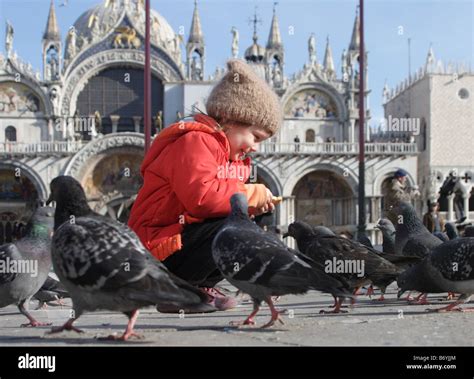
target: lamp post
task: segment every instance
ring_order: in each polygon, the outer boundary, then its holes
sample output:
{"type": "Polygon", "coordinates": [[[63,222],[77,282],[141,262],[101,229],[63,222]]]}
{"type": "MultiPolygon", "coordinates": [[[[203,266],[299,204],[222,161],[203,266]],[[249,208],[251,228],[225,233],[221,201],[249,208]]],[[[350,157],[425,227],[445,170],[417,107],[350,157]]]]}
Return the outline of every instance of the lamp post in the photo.
{"type": "Polygon", "coordinates": [[[150,148],[151,138],[151,73],[150,50],[151,49],[150,42],[150,0],[145,0],[145,14],[146,18],[145,27],[145,59],[144,82],[144,123],[145,145],[145,155],[150,148]]]}

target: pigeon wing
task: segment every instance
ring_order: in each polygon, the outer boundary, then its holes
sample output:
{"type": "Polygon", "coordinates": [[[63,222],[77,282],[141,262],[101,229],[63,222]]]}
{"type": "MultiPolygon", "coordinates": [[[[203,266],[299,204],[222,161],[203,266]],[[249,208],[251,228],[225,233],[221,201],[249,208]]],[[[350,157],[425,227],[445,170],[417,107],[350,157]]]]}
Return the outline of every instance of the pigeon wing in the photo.
{"type": "Polygon", "coordinates": [[[431,263],[441,274],[445,278],[452,281],[459,281],[474,280],[474,238],[462,238],[449,241],[434,249],[429,258],[431,263]]]}
{"type": "Polygon", "coordinates": [[[8,265],[13,261],[21,260],[22,258],[21,252],[18,249],[13,243],[5,244],[0,247],[0,265],[5,268],[0,274],[0,285],[8,283],[13,281],[16,277],[18,273],[12,272],[8,269],[8,265]]]}

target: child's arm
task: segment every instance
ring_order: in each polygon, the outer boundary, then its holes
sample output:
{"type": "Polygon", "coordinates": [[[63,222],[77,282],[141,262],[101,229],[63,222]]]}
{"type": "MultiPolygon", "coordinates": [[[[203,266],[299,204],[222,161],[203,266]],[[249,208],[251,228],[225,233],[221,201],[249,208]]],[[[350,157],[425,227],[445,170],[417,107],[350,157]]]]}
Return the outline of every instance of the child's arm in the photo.
{"type": "Polygon", "coordinates": [[[218,165],[217,154],[221,154],[221,148],[217,140],[212,136],[199,132],[190,132],[180,138],[171,149],[169,158],[173,167],[170,184],[179,199],[184,205],[189,214],[197,218],[226,217],[230,212],[230,197],[237,192],[246,193],[249,200],[249,207],[259,208],[267,203],[267,190],[263,184],[244,185],[238,178],[227,177],[221,173],[225,173],[225,168],[218,165]]]}

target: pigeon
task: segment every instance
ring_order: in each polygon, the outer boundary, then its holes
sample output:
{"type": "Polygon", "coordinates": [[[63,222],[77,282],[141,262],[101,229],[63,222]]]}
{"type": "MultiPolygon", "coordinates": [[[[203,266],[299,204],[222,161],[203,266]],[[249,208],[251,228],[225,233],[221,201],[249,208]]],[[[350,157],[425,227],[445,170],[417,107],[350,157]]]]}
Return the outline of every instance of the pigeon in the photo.
{"type": "Polygon", "coordinates": [[[423,261],[407,270],[399,276],[397,283],[399,288],[399,298],[406,290],[415,290],[424,293],[442,293],[447,292],[460,293],[461,295],[458,300],[446,307],[434,310],[438,312],[457,311],[472,311],[472,308],[456,308],[457,305],[467,302],[474,293],[474,238],[471,237],[455,239],[442,244],[433,249],[431,253],[423,261]]]}
{"type": "Polygon", "coordinates": [[[358,242],[365,246],[369,248],[373,248],[373,246],[370,240],[365,233],[358,233],[357,239],[357,243],[358,242]]]}
{"type": "Polygon", "coordinates": [[[446,234],[442,232],[436,231],[437,232],[433,232],[433,235],[439,239],[440,241],[445,242],[449,241],[450,240],[447,234],[446,234]]]}
{"type": "Polygon", "coordinates": [[[61,300],[65,298],[70,298],[70,297],[64,286],[54,277],[52,272],[47,277],[45,282],[37,293],[33,297],[39,301],[37,309],[40,309],[46,306],[49,302],[57,301],[59,305],[63,305],[61,300]]]}
{"type": "Polygon", "coordinates": [[[380,288],[382,296],[379,300],[384,300],[383,296],[387,286],[396,280],[397,277],[403,270],[383,257],[379,252],[356,241],[346,239],[340,236],[319,234],[317,230],[306,223],[301,221],[297,221],[289,225],[287,235],[296,239],[299,250],[304,254],[327,267],[332,262],[337,262],[340,267],[344,267],[343,273],[339,273],[349,282],[351,287],[355,292],[361,287],[370,283],[380,288]]]}
{"type": "Polygon", "coordinates": [[[466,226],[464,232],[464,237],[474,237],[474,225],[468,225],[470,226],[466,226]]]}
{"type": "Polygon", "coordinates": [[[459,236],[457,228],[454,223],[450,222],[447,222],[445,226],[446,235],[448,236],[449,240],[453,240],[454,239],[459,238],[459,236]]]}
{"type": "Polygon", "coordinates": [[[264,231],[251,221],[248,215],[248,204],[246,196],[240,193],[231,195],[231,212],[221,229],[217,233],[212,243],[212,252],[214,260],[218,268],[227,280],[241,291],[250,295],[253,301],[253,311],[243,322],[231,324],[238,325],[255,325],[254,317],[258,312],[263,301],[267,303],[271,311],[271,320],[263,328],[271,327],[277,320],[283,323],[280,317],[280,312],[276,310],[273,303],[272,296],[282,296],[288,294],[302,294],[310,290],[317,290],[329,293],[337,297],[352,297],[347,284],[326,274],[323,267],[297,251],[286,246],[275,234],[264,231]]]}
{"type": "Polygon", "coordinates": [[[170,273],[163,264],[154,258],[144,247],[136,234],[125,225],[94,212],[89,207],[83,188],[75,179],[69,176],[58,176],[50,184],[51,194],[47,202],[56,201],[54,232],[51,250],[54,270],[60,281],[72,298],[74,314],[63,326],[51,329],[51,334],[67,330],[83,332],[72,324],[86,311],[104,310],[119,311],[125,314],[129,319],[125,332],[120,336],[112,335],[104,339],[125,341],[132,337],[142,338],[133,331],[138,315],[138,309],[147,306],[157,305],[202,306],[204,312],[211,306],[207,304],[208,298],[205,293],[170,273]]]}
{"type": "Polygon", "coordinates": [[[431,250],[442,243],[441,240],[429,232],[418,217],[413,207],[409,203],[401,202],[394,209],[397,215],[396,231],[395,244],[395,254],[398,254],[412,256],[417,256],[423,258],[430,253],[431,250]]]}
{"type": "Polygon", "coordinates": [[[50,207],[40,207],[35,210],[26,228],[26,233],[24,237],[14,242],[0,246],[0,307],[4,307],[12,304],[16,304],[20,312],[29,319],[29,323],[21,325],[33,327],[51,325],[49,324],[40,322],[31,316],[28,310],[30,299],[41,287],[45,281],[51,268],[51,235],[53,231],[53,221],[54,209],[50,207]]]}
{"type": "Polygon", "coordinates": [[[375,228],[379,229],[382,233],[383,240],[382,247],[384,253],[395,254],[395,236],[396,232],[395,228],[393,224],[390,220],[385,218],[380,218],[375,226],[375,228]]]}

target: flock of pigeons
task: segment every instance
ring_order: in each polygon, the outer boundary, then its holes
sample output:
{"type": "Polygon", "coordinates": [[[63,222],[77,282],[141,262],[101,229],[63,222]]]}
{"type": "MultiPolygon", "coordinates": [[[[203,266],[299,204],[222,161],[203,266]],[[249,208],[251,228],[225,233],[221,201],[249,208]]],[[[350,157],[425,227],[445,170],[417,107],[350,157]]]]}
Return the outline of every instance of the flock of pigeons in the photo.
{"type": "MultiPolygon", "coordinates": [[[[271,311],[271,319],[264,327],[272,326],[277,321],[282,323],[281,312],[274,305],[274,297],[316,290],[331,294],[335,300],[332,311],[320,311],[331,313],[344,312],[341,307],[346,298],[354,301],[360,287],[369,286],[368,293],[372,292],[375,285],[384,295],[386,287],[397,280],[400,296],[408,290],[422,293],[416,301],[425,302],[427,293],[442,293],[459,294],[458,299],[449,305],[435,311],[471,310],[457,306],[468,301],[474,292],[474,227],[467,227],[463,237],[458,237],[455,228],[449,232],[451,239],[445,242],[428,232],[419,219],[410,204],[401,203],[395,210],[400,221],[395,227],[389,220],[381,219],[377,226],[383,233],[383,251],[374,250],[369,241],[358,242],[335,235],[330,229],[322,226],[314,227],[300,221],[292,223],[284,237],[290,236],[296,239],[298,250],[289,248],[277,235],[263,230],[249,218],[247,200],[244,194],[234,194],[231,199],[231,213],[213,241],[212,252],[216,265],[230,283],[251,297],[254,305],[252,313],[242,322],[233,324],[252,325],[262,302],[267,303],[271,311]],[[328,262],[347,262],[357,262],[362,270],[328,270],[328,262]]],[[[47,204],[54,201],[57,207],[39,207],[29,223],[25,237],[13,243],[0,246],[0,262],[37,261],[37,275],[25,272],[0,272],[0,308],[14,303],[30,322],[24,326],[48,325],[37,321],[28,313],[28,303],[33,296],[42,304],[70,296],[73,304],[73,316],[62,326],[53,328],[50,333],[56,333],[65,330],[83,332],[72,324],[86,311],[108,310],[123,312],[129,319],[125,332],[121,336],[111,335],[107,339],[126,340],[133,336],[140,337],[134,331],[139,309],[148,306],[177,306],[195,312],[208,312],[213,310],[205,293],[169,272],[164,265],[152,256],[128,227],[92,211],[80,184],[70,176],[59,176],[50,183],[51,194],[47,204]],[[58,279],[52,277],[51,264],[58,279]]]]}

